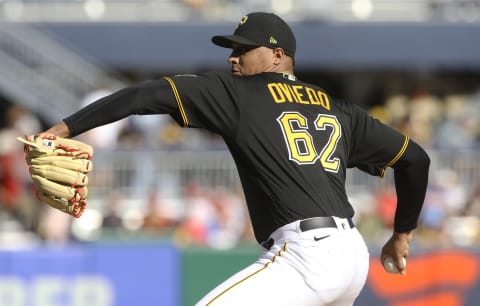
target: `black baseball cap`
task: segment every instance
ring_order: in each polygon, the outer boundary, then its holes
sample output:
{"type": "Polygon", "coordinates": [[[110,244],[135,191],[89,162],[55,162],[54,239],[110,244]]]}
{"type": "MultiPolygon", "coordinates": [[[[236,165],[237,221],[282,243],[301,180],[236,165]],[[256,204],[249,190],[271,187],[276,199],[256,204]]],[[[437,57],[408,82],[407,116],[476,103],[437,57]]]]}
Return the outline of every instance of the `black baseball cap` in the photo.
{"type": "Polygon", "coordinates": [[[259,12],[255,12],[244,16],[240,21],[237,27],[232,35],[219,35],[212,37],[212,42],[219,46],[227,48],[232,48],[233,43],[237,43],[241,45],[252,46],[264,46],[272,49],[277,48],[282,48],[288,56],[294,58],[296,47],[296,40],[293,32],[287,23],[278,16],[272,13],[259,12]]]}

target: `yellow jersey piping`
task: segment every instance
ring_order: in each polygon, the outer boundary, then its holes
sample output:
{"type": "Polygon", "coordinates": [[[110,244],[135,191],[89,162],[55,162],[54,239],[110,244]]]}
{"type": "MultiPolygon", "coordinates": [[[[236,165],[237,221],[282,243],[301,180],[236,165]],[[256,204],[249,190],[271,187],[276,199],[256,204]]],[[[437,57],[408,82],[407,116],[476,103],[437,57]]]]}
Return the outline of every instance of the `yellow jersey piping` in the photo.
{"type": "Polygon", "coordinates": [[[176,86],[172,79],[169,77],[163,77],[170,85],[172,89],[174,95],[180,112],[184,125],[184,127],[188,127],[188,118],[185,112],[181,99],[176,86]]]}
{"type": "Polygon", "coordinates": [[[409,136],[405,136],[405,140],[402,147],[395,157],[388,163],[383,167],[382,172],[380,176],[381,177],[383,178],[384,177],[386,172],[386,168],[393,166],[401,157],[404,153],[405,152],[409,142],[409,136]]]}
{"type": "Polygon", "coordinates": [[[281,254],[287,250],[287,243],[286,241],[283,247],[283,248],[279,250],[278,254],[273,257],[271,261],[265,264],[262,268],[251,274],[240,280],[214,297],[211,301],[206,304],[206,306],[211,306],[213,302],[214,302],[229,291],[233,289],[233,288],[237,286],[254,276],[263,271],[271,264],[275,262],[277,257],[281,256],[281,254]]]}

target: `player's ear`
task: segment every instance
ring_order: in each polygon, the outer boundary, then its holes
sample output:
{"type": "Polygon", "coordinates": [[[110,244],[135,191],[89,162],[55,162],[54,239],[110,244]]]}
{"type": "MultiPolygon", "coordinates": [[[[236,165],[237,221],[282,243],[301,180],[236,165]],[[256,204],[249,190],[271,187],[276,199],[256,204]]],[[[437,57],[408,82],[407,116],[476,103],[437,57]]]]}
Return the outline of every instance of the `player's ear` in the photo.
{"type": "Polygon", "coordinates": [[[273,48],[274,64],[276,65],[280,64],[284,58],[285,57],[285,53],[283,49],[281,48],[275,48],[274,50],[273,48]]]}

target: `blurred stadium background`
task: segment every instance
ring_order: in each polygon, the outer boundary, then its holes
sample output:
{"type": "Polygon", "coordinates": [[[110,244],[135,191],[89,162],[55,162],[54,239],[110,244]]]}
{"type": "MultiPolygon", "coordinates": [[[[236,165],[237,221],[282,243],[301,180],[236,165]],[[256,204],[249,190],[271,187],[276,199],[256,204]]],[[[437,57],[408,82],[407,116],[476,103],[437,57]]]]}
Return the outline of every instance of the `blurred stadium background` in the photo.
{"type": "Polygon", "coordinates": [[[95,99],[127,85],[170,74],[193,73],[214,69],[229,69],[226,59],[228,52],[209,43],[213,34],[232,32],[237,21],[249,11],[274,11],[289,21],[297,36],[296,74],[299,78],[316,83],[337,96],[362,106],[381,120],[408,134],[427,149],[432,159],[429,188],[409,264],[409,274],[403,278],[392,278],[380,270],[377,259],[382,244],[391,232],[395,201],[391,173],[383,179],[370,177],[354,169],[349,173],[347,189],[357,211],[356,222],[370,246],[372,265],[368,283],[356,305],[439,306],[480,305],[480,1],[476,0],[182,0],[0,0],[0,292],[0,305],[56,306],[85,305],[191,305],[218,282],[254,259],[260,252],[253,239],[235,167],[221,139],[204,131],[180,129],[168,116],[133,117],[78,137],[95,145],[94,171],[91,176],[89,208],[81,219],[74,220],[37,202],[29,180],[20,144],[15,141],[16,136],[42,130],[95,99]]]}

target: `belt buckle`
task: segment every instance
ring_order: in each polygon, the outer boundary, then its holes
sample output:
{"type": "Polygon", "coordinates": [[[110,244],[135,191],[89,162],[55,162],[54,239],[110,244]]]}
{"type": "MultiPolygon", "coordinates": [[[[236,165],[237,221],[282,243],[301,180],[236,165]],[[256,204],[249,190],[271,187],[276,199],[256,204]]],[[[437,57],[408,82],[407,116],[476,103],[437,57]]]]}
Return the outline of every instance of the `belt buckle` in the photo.
{"type": "Polygon", "coordinates": [[[337,228],[342,230],[353,229],[355,226],[351,218],[334,218],[335,221],[337,225],[337,228]]]}

